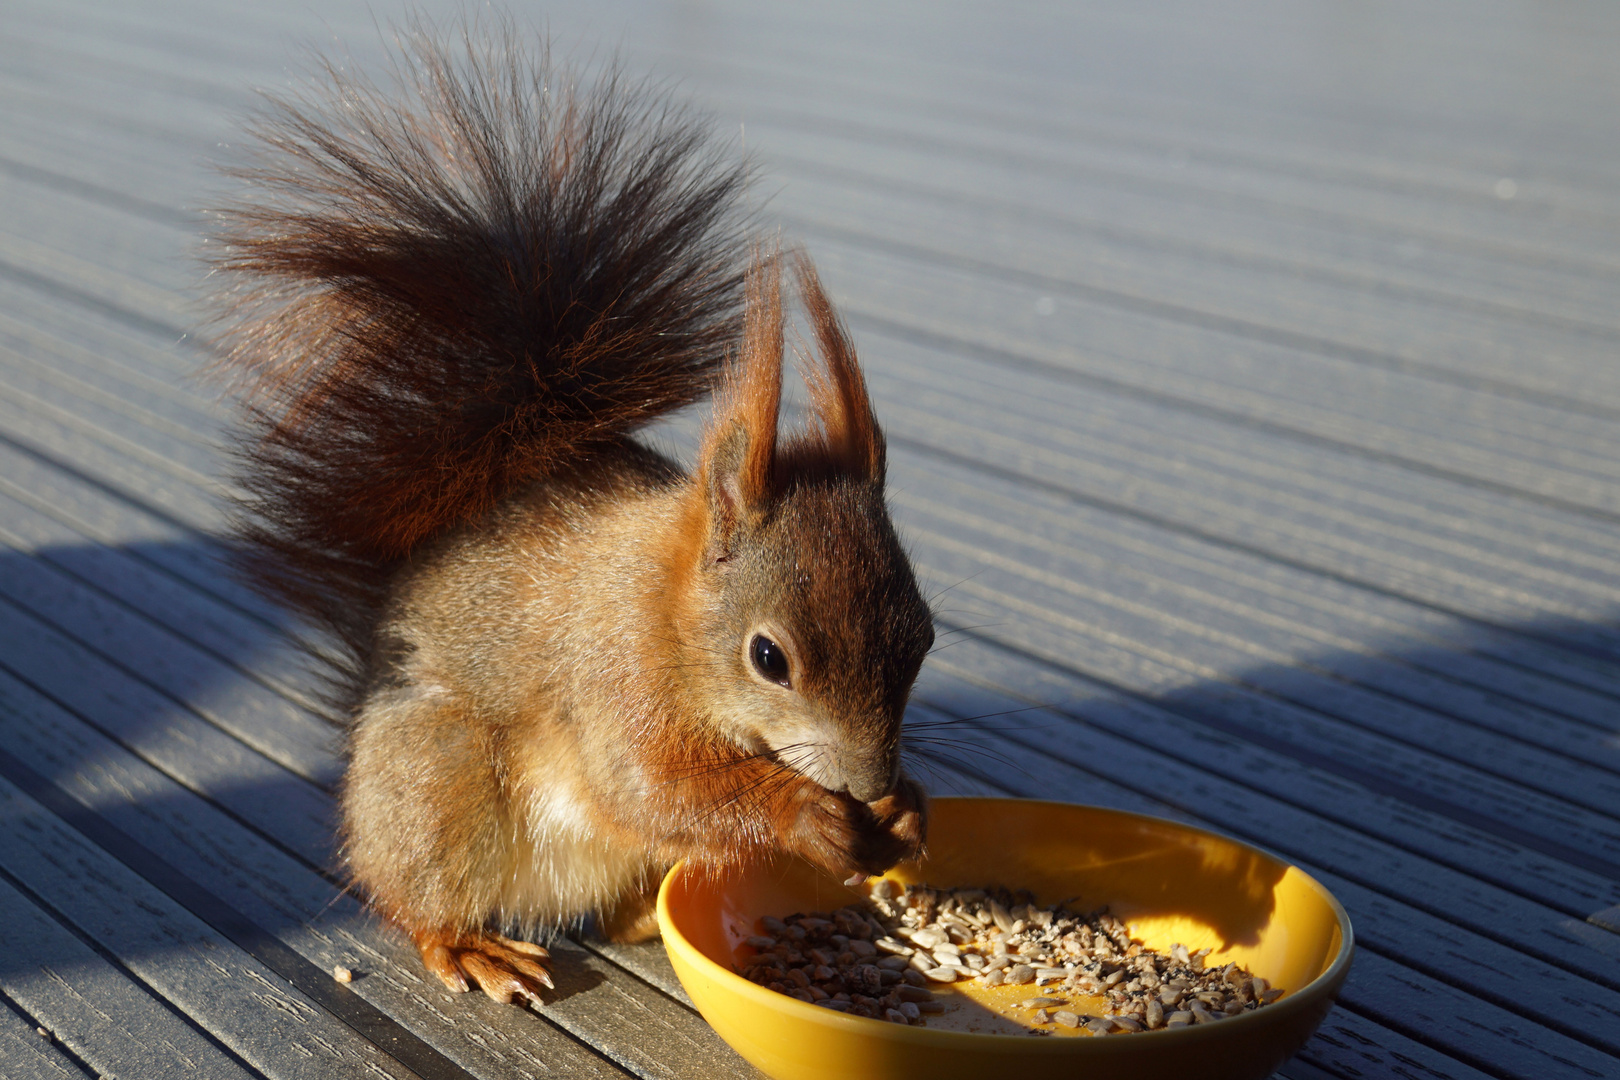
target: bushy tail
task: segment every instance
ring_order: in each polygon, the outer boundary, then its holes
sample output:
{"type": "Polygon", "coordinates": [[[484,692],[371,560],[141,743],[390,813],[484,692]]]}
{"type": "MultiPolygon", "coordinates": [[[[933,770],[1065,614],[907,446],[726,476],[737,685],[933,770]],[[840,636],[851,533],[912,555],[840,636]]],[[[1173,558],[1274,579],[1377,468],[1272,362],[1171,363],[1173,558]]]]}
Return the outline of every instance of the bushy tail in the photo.
{"type": "Polygon", "coordinates": [[[748,226],[740,207],[748,167],[700,121],[645,86],[628,87],[612,73],[583,89],[505,26],[493,35],[455,33],[453,46],[420,25],[395,60],[396,85],[384,89],[328,68],[328,84],[312,96],[274,100],[254,130],[256,158],[230,173],[248,181],[248,191],[220,213],[209,261],[222,282],[224,367],[243,384],[251,421],[239,453],[238,479],[246,495],[237,524],[255,578],[279,599],[318,621],[360,653],[387,572],[421,543],[487,510],[515,487],[559,469],[707,392],[739,333],[748,226]]]}

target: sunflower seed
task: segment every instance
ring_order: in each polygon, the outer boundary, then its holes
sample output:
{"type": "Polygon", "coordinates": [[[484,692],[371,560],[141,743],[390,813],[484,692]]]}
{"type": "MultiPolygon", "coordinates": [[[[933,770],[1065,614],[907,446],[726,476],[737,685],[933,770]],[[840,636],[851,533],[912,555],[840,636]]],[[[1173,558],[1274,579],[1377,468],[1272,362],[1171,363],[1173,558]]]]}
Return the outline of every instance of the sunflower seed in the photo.
{"type": "Polygon", "coordinates": [[[1058,1024],[1065,1027],[1073,1029],[1079,1027],[1081,1023],[1081,1019],[1079,1015],[1071,1011],[1065,1010],[1060,1010],[1053,1013],[1052,1019],[1058,1024]]]}
{"type": "MultiPolygon", "coordinates": [[[[1160,953],[1131,938],[1125,923],[1103,910],[1082,916],[1060,906],[1041,908],[1004,889],[935,890],[876,879],[869,882],[870,900],[832,911],[759,919],[761,933],[744,939],[755,951],[738,962],[737,971],[752,982],[803,1000],[834,1002],[829,1008],[856,1016],[920,1023],[945,1008],[926,988],[975,977],[978,986],[1051,986],[1042,994],[1063,993],[1062,987],[1106,996],[1108,1016],[1094,1017],[1062,1008],[1064,1026],[1084,1026],[1097,1033],[1131,1032],[1214,1022],[1274,1002],[1284,992],[1232,962],[1207,962],[1212,950],[1176,943],[1160,953]]],[[[1010,1007],[1046,1025],[1064,998],[1037,995],[1010,1007]]],[[[1051,1035],[1050,1028],[1038,1027],[1030,1033],[1051,1035]]]]}

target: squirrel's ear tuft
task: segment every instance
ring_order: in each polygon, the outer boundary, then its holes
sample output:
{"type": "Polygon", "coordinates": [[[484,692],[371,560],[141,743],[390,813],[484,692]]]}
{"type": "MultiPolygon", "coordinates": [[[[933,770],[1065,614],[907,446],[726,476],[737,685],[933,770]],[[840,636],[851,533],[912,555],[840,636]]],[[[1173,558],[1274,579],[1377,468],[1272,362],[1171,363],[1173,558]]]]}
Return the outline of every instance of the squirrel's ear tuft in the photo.
{"type": "Polygon", "coordinates": [[[821,362],[821,371],[813,368],[806,373],[815,421],[820,428],[821,444],[817,449],[835,469],[858,478],[882,481],[885,471],[885,445],[881,429],[877,423],[852,342],[826,296],[812,263],[803,252],[795,253],[792,260],[803,308],[815,335],[821,362]]]}
{"type": "Polygon", "coordinates": [[[779,257],[757,253],[748,275],[743,355],[733,361],[703,445],[698,471],[706,490],[718,537],[723,542],[738,525],[763,511],[772,497],[784,348],[779,257]]]}

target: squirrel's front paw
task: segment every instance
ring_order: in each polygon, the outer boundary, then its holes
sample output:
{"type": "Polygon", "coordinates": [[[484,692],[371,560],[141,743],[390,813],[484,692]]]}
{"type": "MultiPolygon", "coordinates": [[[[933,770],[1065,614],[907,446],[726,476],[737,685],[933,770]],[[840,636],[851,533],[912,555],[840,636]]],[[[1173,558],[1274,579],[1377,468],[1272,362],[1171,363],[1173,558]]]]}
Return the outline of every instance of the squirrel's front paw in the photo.
{"type": "Polygon", "coordinates": [[[919,855],[926,835],[927,798],[921,786],[903,775],[894,792],[871,804],[863,803],[846,794],[821,790],[807,798],[801,814],[799,834],[794,848],[801,854],[842,878],[855,874],[880,874],[899,862],[919,855]]]}
{"type": "Polygon", "coordinates": [[[449,931],[427,931],[412,934],[425,966],[453,992],[467,992],[474,983],[494,1001],[501,1003],[531,1002],[541,1004],[541,988],[552,989],[554,983],[544,963],[549,957],[549,952],[541,946],[490,933],[457,933],[449,931]]]}

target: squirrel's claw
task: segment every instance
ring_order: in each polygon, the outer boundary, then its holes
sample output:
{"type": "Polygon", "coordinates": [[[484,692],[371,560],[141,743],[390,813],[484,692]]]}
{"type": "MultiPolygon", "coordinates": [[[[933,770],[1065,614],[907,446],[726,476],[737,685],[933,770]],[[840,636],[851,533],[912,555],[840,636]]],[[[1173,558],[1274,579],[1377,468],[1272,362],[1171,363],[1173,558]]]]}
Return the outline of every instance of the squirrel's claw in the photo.
{"type": "Polygon", "coordinates": [[[554,988],[553,979],[542,961],[549,959],[549,952],[541,946],[493,934],[464,934],[429,932],[414,935],[425,966],[453,992],[462,993],[476,985],[493,1000],[503,1004],[522,1002],[542,1004],[541,990],[554,988]]]}

